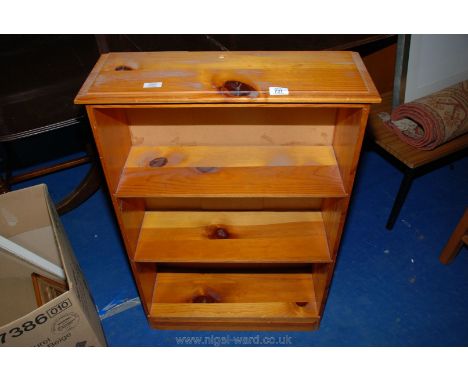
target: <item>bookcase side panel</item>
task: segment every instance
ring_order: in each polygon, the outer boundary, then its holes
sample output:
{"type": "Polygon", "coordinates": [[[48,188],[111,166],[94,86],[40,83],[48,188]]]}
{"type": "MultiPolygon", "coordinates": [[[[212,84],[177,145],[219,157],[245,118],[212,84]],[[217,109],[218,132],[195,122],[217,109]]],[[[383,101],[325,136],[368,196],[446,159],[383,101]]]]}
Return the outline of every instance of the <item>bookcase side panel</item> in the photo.
{"type": "MultiPolygon", "coordinates": [[[[144,215],[145,204],[143,199],[120,200],[113,195],[117,188],[131,145],[130,135],[124,110],[118,109],[96,108],[87,105],[87,110],[97,148],[110,194],[111,199],[127,254],[131,258],[135,251],[144,215]]],[[[131,261],[130,263],[140,295],[143,299],[142,303],[147,313],[152,297],[152,291],[156,274],[149,265],[138,266],[131,261]]]]}
{"type": "MultiPolygon", "coordinates": [[[[351,195],[365,131],[369,110],[369,106],[365,106],[360,109],[342,109],[338,111],[333,145],[343,181],[344,186],[349,195],[351,195]]],[[[332,264],[326,265],[316,264],[314,267],[314,282],[316,286],[317,299],[320,315],[322,315],[333,275],[337,255],[345,223],[350,200],[350,196],[342,198],[327,198],[323,199],[322,208],[322,215],[328,241],[330,253],[333,261],[332,264]]]]}

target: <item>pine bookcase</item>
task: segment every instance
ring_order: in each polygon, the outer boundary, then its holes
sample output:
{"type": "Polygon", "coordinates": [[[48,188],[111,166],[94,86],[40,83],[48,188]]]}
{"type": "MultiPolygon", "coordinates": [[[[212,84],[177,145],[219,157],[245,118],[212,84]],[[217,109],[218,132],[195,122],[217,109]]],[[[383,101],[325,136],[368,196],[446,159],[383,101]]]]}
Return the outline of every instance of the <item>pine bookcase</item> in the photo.
{"type": "Polygon", "coordinates": [[[144,53],[111,53],[102,55],[74,101],[86,106],[113,205],[145,312],[152,327],[165,329],[250,330],[310,330],[317,329],[324,310],[343,229],[370,106],[381,101],[379,95],[358,54],[351,52],[150,52],[144,53]]]}

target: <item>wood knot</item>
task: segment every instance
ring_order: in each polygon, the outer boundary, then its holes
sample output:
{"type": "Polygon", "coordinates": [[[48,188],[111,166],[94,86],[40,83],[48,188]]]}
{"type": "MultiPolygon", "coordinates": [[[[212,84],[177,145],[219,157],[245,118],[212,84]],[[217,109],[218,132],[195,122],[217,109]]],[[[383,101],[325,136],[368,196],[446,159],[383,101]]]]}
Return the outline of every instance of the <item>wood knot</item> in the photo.
{"type": "Polygon", "coordinates": [[[214,232],[214,236],[218,239],[227,239],[229,238],[229,234],[227,230],[225,228],[219,227],[217,228],[216,228],[214,232]]]}
{"type": "Polygon", "coordinates": [[[207,234],[207,237],[211,239],[229,239],[231,236],[227,228],[221,226],[215,225],[213,226],[208,226],[206,230],[207,234]]]}
{"type": "Polygon", "coordinates": [[[157,157],[159,158],[155,158],[150,161],[149,164],[150,167],[162,167],[166,165],[168,161],[167,158],[163,157],[157,157]]]}
{"type": "Polygon", "coordinates": [[[218,302],[213,296],[207,295],[198,295],[194,297],[193,296],[192,303],[214,303],[218,302]]]}
{"type": "Polygon", "coordinates": [[[196,170],[202,173],[214,173],[218,171],[218,167],[196,167],[196,170]]]}
{"type": "Polygon", "coordinates": [[[118,71],[130,71],[134,69],[126,65],[120,65],[118,66],[113,70],[118,71]]]}
{"type": "Polygon", "coordinates": [[[222,93],[228,96],[235,97],[240,97],[244,96],[257,97],[258,93],[255,88],[245,83],[240,81],[229,80],[224,82],[224,83],[219,89],[222,93]]]}
{"type": "Polygon", "coordinates": [[[304,307],[309,303],[307,302],[296,302],[296,305],[300,307],[304,307]]]}

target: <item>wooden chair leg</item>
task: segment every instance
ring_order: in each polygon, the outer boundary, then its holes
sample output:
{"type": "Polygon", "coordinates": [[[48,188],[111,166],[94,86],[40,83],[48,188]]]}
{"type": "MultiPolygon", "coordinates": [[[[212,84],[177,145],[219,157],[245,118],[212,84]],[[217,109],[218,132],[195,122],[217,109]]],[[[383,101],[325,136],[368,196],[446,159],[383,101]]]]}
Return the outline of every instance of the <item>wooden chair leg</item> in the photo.
{"type": "Polygon", "coordinates": [[[98,163],[93,163],[85,178],[83,180],[75,190],[62,200],[55,205],[60,216],[72,210],[88,199],[90,197],[98,190],[101,184],[101,179],[102,179],[98,163]]]}
{"type": "Polygon", "coordinates": [[[467,208],[462,218],[459,222],[457,226],[450,237],[446,245],[442,251],[439,259],[443,264],[447,264],[451,262],[456,256],[464,243],[466,244],[468,240],[468,208],[467,208]]]}
{"type": "Polygon", "coordinates": [[[415,176],[415,170],[409,168],[405,170],[405,171],[398,193],[396,197],[390,214],[387,222],[386,227],[389,231],[392,229],[403,205],[410,188],[413,180],[415,176]]]}

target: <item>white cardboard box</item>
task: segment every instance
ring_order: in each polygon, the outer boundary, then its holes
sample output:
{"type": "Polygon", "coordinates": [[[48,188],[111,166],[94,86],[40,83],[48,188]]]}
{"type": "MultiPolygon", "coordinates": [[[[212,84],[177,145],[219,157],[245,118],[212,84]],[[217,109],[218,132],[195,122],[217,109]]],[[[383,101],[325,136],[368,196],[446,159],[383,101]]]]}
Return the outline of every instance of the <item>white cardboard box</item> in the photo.
{"type": "Polygon", "coordinates": [[[10,252],[0,249],[0,346],[107,346],[98,315],[70,245],[46,188],[44,184],[0,195],[0,234],[63,269],[67,279],[63,281],[31,264],[14,256],[10,252]]]}

